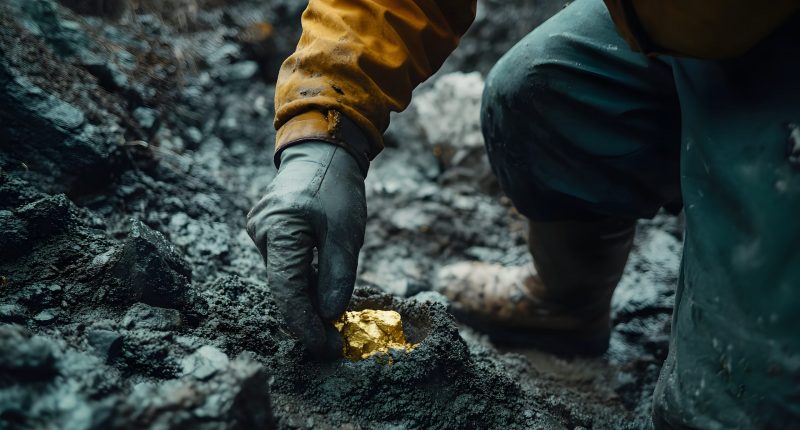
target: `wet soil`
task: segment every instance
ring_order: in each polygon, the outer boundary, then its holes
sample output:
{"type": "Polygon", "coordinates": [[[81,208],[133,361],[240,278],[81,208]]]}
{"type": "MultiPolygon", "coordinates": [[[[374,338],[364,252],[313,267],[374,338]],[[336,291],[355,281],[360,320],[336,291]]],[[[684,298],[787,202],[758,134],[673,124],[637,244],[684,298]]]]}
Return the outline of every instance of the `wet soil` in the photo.
{"type": "Polygon", "coordinates": [[[479,260],[511,265],[528,263],[523,220],[498,190],[476,138],[475,91],[460,91],[459,82],[479,82],[506,49],[563,5],[555,1],[481,1],[478,20],[441,72],[417,91],[419,102],[393,118],[384,153],[372,164],[367,181],[369,219],[352,309],[394,309],[403,315],[408,340],[420,345],[412,352],[354,362],[317,363],[309,358],[286,330],[271,298],[261,258],[244,231],[244,216],[275,174],[272,158],[274,81],[277,68],[297,40],[302,2],[274,0],[137,2],[117,21],[82,15],[52,0],[8,0],[0,8],[0,429],[53,428],[88,429],[127,428],[328,428],[335,429],[468,428],[637,429],[649,426],[650,395],[667,350],[670,315],[679,260],[681,220],[665,215],[641,223],[631,259],[613,301],[614,329],[609,353],[596,359],[563,359],[535,351],[501,351],[478,333],[457,323],[447,311],[447,300],[431,291],[436,269],[453,262],[479,260]],[[441,116],[442,138],[419,115],[432,109],[441,116]],[[439,101],[455,97],[460,101],[457,110],[439,101]]]}

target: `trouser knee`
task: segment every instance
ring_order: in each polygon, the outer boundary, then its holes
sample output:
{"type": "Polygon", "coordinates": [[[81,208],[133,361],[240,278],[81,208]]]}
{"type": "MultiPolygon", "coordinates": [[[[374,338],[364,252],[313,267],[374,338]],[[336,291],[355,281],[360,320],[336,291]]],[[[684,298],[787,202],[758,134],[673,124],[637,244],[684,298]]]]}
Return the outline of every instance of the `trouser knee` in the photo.
{"type": "Polygon", "coordinates": [[[550,83],[559,78],[552,73],[547,61],[531,62],[531,58],[547,59],[554,54],[548,52],[552,44],[534,32],[509,51],[493,68],[487,77],[481,106],[481,125],[489,162],[502,190],[512,201],[519,211],[530,218],[539,219],[551,217],[532,206],[548,201],[549,184],[552,179],[547,172],[554,166],[541,154],[552,153],[551,148],[559,142],[551,137],[563,135],[560,130],[570,121],[559,121],[551,115],[542,114],[545,110],[561,102],[558,92],[550,83]]]}
{"type": "Polygon", "coordinates": [[[528,35],[501,58],[487,77],[482,103],[481,122],[488,158],[501,188],[522,214],[535,221],[595,220],[608,217],[629,219],[651,217],[664,205],[677,205],[680,199],[679,177],[680,119],[672,74],[664,63],[621,48],[623,44],[601,2],[577,2],[528,35]]]}

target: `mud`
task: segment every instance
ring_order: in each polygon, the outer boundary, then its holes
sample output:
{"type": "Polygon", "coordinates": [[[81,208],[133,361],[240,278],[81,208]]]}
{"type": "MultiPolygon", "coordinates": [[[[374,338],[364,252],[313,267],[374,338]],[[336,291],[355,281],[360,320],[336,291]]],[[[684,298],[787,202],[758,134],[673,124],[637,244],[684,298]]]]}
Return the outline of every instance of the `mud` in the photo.
{"type": "Polygon", "coordinates": [[[434,272],[442,265],[469,259],[520,265],[528,262],[522,219],[499,192],[473,138],[478,118],[436,101],[449,97],[464,97],[463,106],[474,106],[475,91],[460,94],[457,85],[435,85],[436,80],[459,81],[453,71],[486,73],[501,53],[563,4],[554,1],[482,2],[476,25],[437,77],[418,90],[421,102],[393,119],[384,153],[372,164],[367,183],[369,219],[352,309],[389,309],[401,313],[408,342],[419,344],[413,351],[359,361],[314,362],[288,333],[272,301],[261,259],[243,229],[245,214],[275,174],[272,159],[274,81],[278,65],[296,43],[302,2],[275,0],[134,2],[116,22],[82,15],[52,0],[11,0],[0,4],[0,337],[0,428],[106,429],[111,428],[330,428],[334,429],[465,428],[637,429],[648,427],[650,394],[665,354],[680,248],[681,220],[663,215],[640,225],[633,254],[614,300],[614,329],[610,351],[602,358],[565,360],[533,351],[502,351],[449,315],[445,298],[430,291],[434,272]],[[417,118],[427,109],[443,116],[441,137],[432,136],[417,118]]]}

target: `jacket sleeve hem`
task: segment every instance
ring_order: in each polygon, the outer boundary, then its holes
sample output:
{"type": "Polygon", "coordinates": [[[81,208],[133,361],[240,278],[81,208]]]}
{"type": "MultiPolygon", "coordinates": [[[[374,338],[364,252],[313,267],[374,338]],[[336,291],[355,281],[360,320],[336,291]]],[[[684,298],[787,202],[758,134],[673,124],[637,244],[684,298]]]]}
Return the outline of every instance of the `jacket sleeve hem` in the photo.
{"type": "Polygon", "coordinates": [[[308,141],[321,141],[337,145],[348,151],[355,158],[365,178],[369,167],[370,161],[371,146],[366,136],[356,123],[336,110],[330,110],[326,112],[311,111],[295,116],[280,127],[277,132],[274,156],[275,167],[280,167],[280,154],[285,148],[308,141]]]}

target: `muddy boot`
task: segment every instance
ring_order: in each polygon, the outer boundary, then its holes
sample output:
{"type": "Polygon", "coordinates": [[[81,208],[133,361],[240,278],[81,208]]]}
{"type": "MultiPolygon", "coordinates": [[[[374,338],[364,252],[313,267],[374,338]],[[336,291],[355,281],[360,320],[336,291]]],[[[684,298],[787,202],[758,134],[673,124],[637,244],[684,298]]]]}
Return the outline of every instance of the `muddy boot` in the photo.
{"type": "Polygon", "coordinates": [[[519,347],[531,347],[562,355],[600,355],[607,350],[610,333],[610,302],[613,291],[622,273],[632,242],[635,222],[604,221],[596,222],[531,223],[530,246],[536,265],[509,267],[478,262],[462,262],[444,267],[437,274],[436,289],[451,300],[453,313],[459,320],[487,334],[497,344],[519,347]]]}
{"type": "Polygon", "coordinates": [[[480,262],[461,262],[442,268],[437,275],[437,289],[451,301],[453,313],[458,320],[487,334],[494,343],[505,346],[530,347],[563,355],[600,355],[607,349],[610,332],[610,309],[608,299],[578,307],[561,304],[546,298],[541,280],[532,265],[508,267],[480,262]]]}

